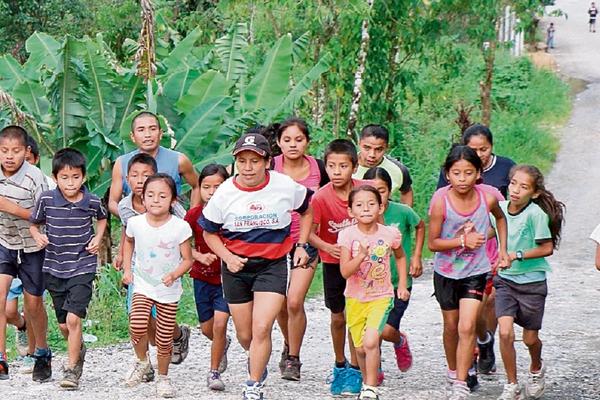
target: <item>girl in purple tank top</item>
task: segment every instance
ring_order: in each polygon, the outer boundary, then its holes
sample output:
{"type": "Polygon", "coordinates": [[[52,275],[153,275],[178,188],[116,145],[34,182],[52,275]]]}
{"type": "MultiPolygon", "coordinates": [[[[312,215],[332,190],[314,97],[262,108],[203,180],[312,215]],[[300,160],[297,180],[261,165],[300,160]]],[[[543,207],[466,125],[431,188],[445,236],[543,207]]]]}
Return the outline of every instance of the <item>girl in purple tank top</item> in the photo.
{"type": "Polygon", "coordinates": [[[435,197],[430,209],[430,218],[428,246],[434,254],[434,287],[436,298],[441,307],[444,323],[443,341],[448,369],[447,380],[450,385],[451,399],[466,399],[471,389],[466,383],[476,383],[476,376],[468,381],[469,371],[472,361],[475,342],[475,328],[478,308],[483,297],[487,274],[490,270],[490,263],[485,247],[490,226],[489,212],[495,217],[500,246],[497,265],[504,268],[510,264],[506,249],[507,226],[505,217],[498,204],[498,200],[475,186],[482,174],[482,163],[476,152],[467,146],[454,146],[450,152],[444,165],[444,172],[452,187],[442,196],[435,197]]]}
{"type": "MultiPolygon", "coordinates": [[[[296,267],[292,266],[287,298],[278,317],[278,322],[284,336],[284,347],[279,365],[283,379],[300,381],[300,350],[307,323],[304,307],[304,301],[314,275],[318,259],[316,249],[306,243],[298,243],[298,234],[300,230],[300,221],[298,213],[292,213],[291,236],[296,244],[294,249],[299,246],[304,247],[309,256],[308,264],[296,267]]],[[[328,181],[322,162],[306,154],[310,140],[308,128],[304,120],[292,118],[282,123],[277,130],[277,143],[281,150],[282,154],[274,157],[273,170],[287,175],[299,183],[315,192],[328,181]]],[[[289,256],[293,258],[293,249],[289,256]]]]}

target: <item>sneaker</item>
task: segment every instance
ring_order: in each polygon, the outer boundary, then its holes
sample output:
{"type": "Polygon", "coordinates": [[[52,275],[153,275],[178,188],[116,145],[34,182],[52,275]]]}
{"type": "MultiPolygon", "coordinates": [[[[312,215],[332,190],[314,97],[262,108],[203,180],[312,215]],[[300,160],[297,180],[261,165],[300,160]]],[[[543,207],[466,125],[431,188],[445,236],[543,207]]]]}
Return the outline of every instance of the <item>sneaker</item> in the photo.
{"type": "Polygon", "coordinates": [[[496,399],[498,400],[520,400],[521,398],[521,392],[520,387],[518,383],[505,383],[503,387],[503,391],[501,395],[496,399]]]}
{"type": "Polygon", "coordinates": [[[248,380],[244,386],[243,393],[243,400],[263,400],[263,386],[260,382],[249,381],[248,380]]]}
{"type": "Polygon", "coordinates": [[[215,370],[212,370],[208,372],[207,379],[207,387],[212,390],[217,391],[222,391],[226,388],[221,378],[219,371],[215,370]]]}
{"type": "Polygon", "coordinates": [[[9,379],[9,366],[7,362],[6,357],[3,353],[0,353],[0,380],[5,380],[9,379]]]}
{"type": "Polygon", "coordinates": [[[333,369],[332,374],[330,374],[326,381],[327,384],[330,384],[330,391],[333,396],[337,396],[341,395],[345,379],[345,377],[348,367],[347,362],[344,368],[339,368],[334,365],[333,369]]]}
{"type": "Polygon", "coordinates": [[[368,399],[373,399],[378,400],[379,398],[376,388],[370,386],[364,385],[363,385],[360,391],[358,398],[359,400],[368,399]]]}
{"type": "Polygon", "coordinates": [[[278,365],[279,365],[280,372],[283,376],[284,371],[286,367],[286,362],[288,358],[289,354],[289,347],[288,345],[284,343],[284,345],[283,349],[281,353],[281,357],[278,365]]]}
{"type": "Polygon", "coordinates": [[[285,367],[282,373],[282,379],[294,381],[300,381],[301,376],[300,372],[302,364],[298,359],[287,359],[285,362],[285,367]]]}
{"type": "Polygon", "coordinates": [[[377,382],[377,386],[381,386],[383,384],[385,377],[385,375],[383,371],[380,366],[379,370],[378,368],[377,382]]]}
{"type": "Polygon", "coordinates": [[[27,354],[22,358],[21,362],[21,366],[19,370],[20,373],[25,374],[31,374],[33,371],[35,363],[35,359],[33,355],[29,354],[27,354]]]}
{"type": "Polygon", "coordinates": [[[80,374],[73,368],[66,368],[64,372],[63,378],[60,380],[59,385],[62,388],[68,390],[77,390],[79,386],[79,382],[80,374]]]}
{"type": "Polygon", "coordinates": [[[494,337],[490,331],[486,332],[488,333],[490,339],[487,343],[481,344],[478,340],[477,344],[479,352],[478,363],[478,372],[482,374],[488,374],[492,373],[496,371],[495,357],[494,350],[494,337]]]}
{"type": "Polygon", "coordinates": [[[40,382],[46,382],[51,379],[52,375],[51,363],[52,357],[51,349],[47,349],[46,354],[41,356],[34,354],[35,360],[34,367],[32,373],[32,377],[33,381],[40,382]]]}
{"type": "Polygon", "coordinates": [[[537,372],[529,372],[527,381],[525,387],[525,391],[527,398],[536,399],[541,398],[545,391],[545,364],[542,363],[542,368],[537,372]]]}
{"type": "Polygon", "coordinates": [[[361,371],[348,366],[345,377],[342,389],[342,395],[356,395],[360,393],[362,386],[362,376],[361,371]]]}
{"type": "Polygon", "coordinates": [[[231,339],[229,335],[227,335],[226,338],[226,342],[224,350],[222,357],[218,366],[218,372],[221,374],[226,371],[228,364],[227,353],[231,343],[231,339]]]}
{"type": "Polygon", "coordinates": [[[394,345],[394,349],[398,368],[402,372],[407,372],[411,368],[413,360],[408,341],[406,334],[399,332],[402,338],[400,346],[394,345]]]}
{"type": "Polygon", "coordinates": [[[74,368],[75,373],[77,374],[78,378],[80,378],[82,374],[84,362],[85,362],[85,358],[87,350],[85,345],[83,341],[82,341],[78,360],[74,368]]]}
{"type": "Polygon", "coordinates": [[[132,370],[128,375],[125,381],[125,385],[129,387],[133,387],[144,381],[145,376],[146,376],[151,368],[152,368],[148,358],[145,360],[136,360],[135,364],[132,370]]]}
{"type": "Polygon", "coordinates": [[[455,380],[453,383],[451,391],[447,399],[450,400],[463,400],[467,399],[470,395],[470,390],[466,383],[461,381],[455,380]]]}
{"type": "MultiPolygon", "coordinates": [[[[265,366],[265,368],[262,375],[261,375],[259,383],[262,385],[264,383],[268,376],[268,366],[265,366]]],[[[250,376],[250,360],[248,356],[247,361],[247,368],[248,376],[250,376]]]]}
{"type": "Polygon", "coordinates": [[[29,350],[28,339],[26,330],[22,330],[16,329],[16,333],[15,342],[18,354],[23,357],[27,355],[29,350]]]}
{"type": "Polygon", "coordinates": [[[141,381],[146,383],[154,381],[155,377],[155,371],[150,361],[149,363],[149,367],[148,371],[144,374],[141,381]]]}
{"type": "Polygon", "coordinates": [[[173,348],[171,360],[171,364],[181,364],[186,358],[188,354],[189,350],[189,341],[191,332],[189,327],[185,325],[180,325],[181,335],[179,339],[173,341],[173,348]]]}
{"type": "Polygon", "coordinates": [[[477,362],[474,362],[472,366],[468,371],[468,374],[467,378],[466,383],[468,387],[471,391],[472,392],[479,388],[479,386],[477,374],[477,362]]]}
{"type": "Polygon", "coordinates": [[[165,398],[172,398],[176,396],[176,392],[168,376],[159,374],[156,384],[156,390],[157,396],[165,398]]]}

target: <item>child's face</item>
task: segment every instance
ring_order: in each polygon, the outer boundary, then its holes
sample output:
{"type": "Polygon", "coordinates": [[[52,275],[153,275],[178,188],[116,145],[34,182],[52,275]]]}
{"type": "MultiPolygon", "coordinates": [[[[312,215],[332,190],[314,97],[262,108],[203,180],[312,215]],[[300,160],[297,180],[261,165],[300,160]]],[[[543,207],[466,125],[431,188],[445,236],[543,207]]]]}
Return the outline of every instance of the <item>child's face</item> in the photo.
{"type": "Polygon", "coordinates": [[[367,136],[359,140],[359,163],[363,166],[369,168],[377,166],[381,163],[386,152],[388,147],[388,143],[383,139],[377,138],[373,136],[367,136]]]}
{"type": "Polygon", "coordinates": [[[149,115],[145,115],[136,119],[134,123],[134,127],[131,133],[131,139],[142,152],[150,153],[156,150],[160,144],[160,141],[162,137],[162,131],[156,118],[149,115]]]}
{"type": "Polygon", "coordinates": [[[250,150],[246,150],[236,154],[235,159],[236,166],[239,173],[236,178],[236,181],[244,187],[254,187],[258,186],[264,182],[266,178],[266,171],[269,165],[269,160],[250,150]]]}
{"type": "Polygon", "coordinates": [[[157,217],[160,217],[170,213],[170,207],[174,205],[175,199],[173,198],[171,190],[168,184],[162,180],[157,180],[149,183],[143,196],[143,202],[146,209],[147,213],[157,217]]]}
{"type": "Polygon", "coordinates": [[[80,190],[83,184],[85,176],[80,168],[73,168],[69,166],[66,166],[61,169],[58,172],[55,176],[56,182],[59,189],[63,195],[67,200],[74,200],[78,198],[80,193],[80,190]]]}
{"type": "Polygon", "coordinates": [[[200,186],[200,190],[201,200],[205,205],[209,201],[217,189],[224,181],[222,176],[218,174],[214,174],[206,177],[202,179],[200,186]]]}
{"type": "Polygon", "coordinates": [[[480,174],[473,164],[466,160],[462,159],[455,162],[448,171],[446,176],[452,187],[455,190],[459,193],[464,194],[473,188],[480,176],[480,174]]]}
{"type": "Polygon", "coordinates": [[[356,170],[356,166],[352,165],[352,160],[350,156],[346,154],[331,153],[327,156],[326,165],[326,171],[330,180],[335,188],[343,187],[351,181],[352,175],[356,170]]]}
{"type": "Polygon", "coordinates": [[[147,178],[155,174],[156,172],[153,167],[147,164],[141,163],[134,163],[129,170],[127,177],[128,184],[135,196],[140,197],[142,196],[143,186],[147,178]]]}
{"type": "Polygon", "coordinates": [[[389,200],[390,192],[387,183],[381,179],[374,179],[376,180],[372,180],[372,186],[374,186],[380,194],[382,198],[382,202],[386,207],[387,205],[389,200]]]}
{"type": "Polygon", "coordinates": [[[0,139],[0,165],[5,176],[9,177],[15,174],[21,167],[25,159],[28,152],[28,147],[22,143],[18,139],[10,138],[0,139]]]}
{"type": "Polygon", "coordinates": [[[306,136],[297,126],[293,125],[285,129],[280,138],[277,142],[284,156],[290,160],[294,160],[303,157],[308,146],[308,142],[306,136]]]}
{"type": "Polygon", "coordinates": [[[37,156],[30,151],[27,151],[26,154],[25,161],[26,161],[30,164],[35,166],[36,165],[37,165],[40,159],[39,156],[37,156]]]}
{"type": "Polygon", "coordinates": [[[382,214],[384,209],[383,204],[379,203],[375,194],[368,191],[361,191],[356,193],[353,200],[352,206],[348,209],[350,216],[354,217],[360,224],[371,224],[377,221],[378,217],[382,214]]]}
{"type": "Polygon", "coordinates": [[[488,141],[486,137],[482,135],[473,135],[469,140],[467,146],[474,150],[477,154],[481,160],[484,168],[488,166],[491,160],[493,149],[492,144],[488,141]]]}
{"type": "Polygon", "coordinates": [[[508,191],[510,202],[515,206],[520,207],[526,205],[536,194],[535,186],[532,177],[528,174],[522,171],[517,170],[512,177],[508,187],[508,191]]]}

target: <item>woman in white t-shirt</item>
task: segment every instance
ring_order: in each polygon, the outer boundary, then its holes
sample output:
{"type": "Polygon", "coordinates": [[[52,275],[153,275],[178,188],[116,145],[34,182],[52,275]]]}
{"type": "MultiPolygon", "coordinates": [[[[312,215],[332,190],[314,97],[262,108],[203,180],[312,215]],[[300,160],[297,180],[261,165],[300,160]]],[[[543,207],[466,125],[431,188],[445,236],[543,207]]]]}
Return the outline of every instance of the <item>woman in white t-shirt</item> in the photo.
{"type": "Polygon", "coordinates": [[[192,265],[192,253],[189,239],[192,234],[189,224],[181,219],[172,215],[172,207],[176,204],[177,194],[175,183],[169,175],[160,173],[147,178],[141,195],[147,212],[130,218],[127,225],[123,254],[123,264],[124,270],[123,283],[127,284],[134,283],[134,291],[130,314],[130,335],[137,359],[133,369],[126,379],[126,384],[132,387],[143,381],[151,366],[148,356],[147,323],[154,305],[157,311],[156,324],[156,339],[158,367],[157,394],[163,397],[174,397],[175,391],[167,375],[173,344],[173,333],[176,321],[177,306],[183,290],[180,277],[189,271],[192,265]],[[131,263],[134,247],[136,271],[132,272],[131,263]]]}

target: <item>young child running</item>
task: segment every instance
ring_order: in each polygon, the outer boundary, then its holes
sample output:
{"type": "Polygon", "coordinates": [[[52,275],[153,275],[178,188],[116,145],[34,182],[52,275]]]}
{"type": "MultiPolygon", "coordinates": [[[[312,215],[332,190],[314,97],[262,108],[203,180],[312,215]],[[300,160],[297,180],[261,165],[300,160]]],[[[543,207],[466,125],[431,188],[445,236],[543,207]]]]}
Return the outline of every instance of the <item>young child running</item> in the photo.
{"type": "Polygon", "coordinates": [[[20,277],[24,293],[24,309],[35,335],[35,362],[32,379],[39,382],[44,382],[50,379],[52,374],[51,365],[52,355],[47,343],[47,316],[43,301],[44,281],[42,270],[44,251],[33,239],[29,230],[30,224],[28,220],[35,205],[44,190],[48,190],[45,178],[40,170],[25,161],[29,148],[27,142],[27,133],[23,128],[16,126],[7,126],[0,131],[0,186],[2,190],[0,197],[0,380],[9,378],[9,367],[6,357],[6,301],[13,278],[20,277]]]}
{"type": "MultiPolygon", "coordinates": [[[[422,275],[422,261],[421,256],[425,238],[425,225],[416,212],[406,205],[389,200],[392,190],[392,179],[386,170],[380,167],[369,168],[363,178],[372,181],[374,186],[381,195],[385,210],[383,216],[385,224],[399,229],[402,236],[402,245],[407,261],[407,282],[406,287],[410,293],[412,287],[412,279],[422,275]],[[412,251],[413,247],[412,235],[415,231],[415,240],[414,255],[412,251]]],[[[397,365],[401,372],[406,372],[411,368],[413,360],[408,341],[407,335],[399,330],[401,320],[408,306],[409,300],[402,300],[395,294],[393,307],[388,316],[387,322],[383,329],[382,336],[383,340],[393,343],[397,365]]],[[[399,277],[397,273],[395,258],[391,257],[391,274],[393,287],[397,291],[399,283],[399,277]]],[[[383,371],[378,378],[383,380],[383,371]]]]}
{"type": "Polygon", "coordinates": [[[543,175],[536,167],[528,165],[517,165],[510,171],[509,200],[499,203],[507,217],[508,233],[508,250],[511,263],[508,268],[500,269],[494,280],[496,291],[496,313],[499,325],[500,349],[507,376],[507,381],[499,400],[511,400],[524,398],[533,399],[541,398],[545,390],[545,364],[541,357],[542,343],[538,335],[541,328],[547,292],[546,273],[552,269],[544,257],[550,256],[558,245],[560,239],[564,210],[564,204],[556,200],[553,195],[545,187],[543,175]],[[523,328],[523,342],[528,348],[531,360],[524,397],[517,378],[514,323],[523,328]]]}
{"type": "Polygon", "coordinates": [[[43,269],[46,288],[50,294],[61,333],[67,341],[68,363],[65,367],[63,379],[59,383],[62,388],[70,390],[77,390],[83,370],[86,348],[82,338],[82,319],[86,317],[93,290],[93,284],[96,274],[98,249],[107,224],[107,214],[100,199],[96,195],[89,193],[83,185],[86,173],[86,159],[77,149],[65,148],[57,152],[52,161],[52,173],[58,187],[42,194],[30,218],[32,235],[38,245],[46,248],[43,269]],[[97,219],[97,231],[94,236],[93,221],[97,219]],[[45,225],[46,233],[40,231],[40,225],[45,225]]]}
{"type": "MultiPolygon", "coordinates": [[[[145,153],[140,153],[133,156],[129,161],[127,165],[127,182],[132,191],[118,202],[118,213],[123,227],[116,260],[114,264],[116,269],[120,270],[122,266],[123,252],[125,237],[125,230],[128,222],[131,217],[146,213],[146,208],[142,196],[143,187],[147,178],[157,173],[157,163],[155,158],[145,153]]],[[[188,354],[190,333],[190,328],[184,325],[180,326],[176,323],[173,338],[173,350],[170,363],[179,364],[184,361],[188,354]]],[[[148,340],[151,345],[155,345],[155,334],[156,308],[152,307],[151,317],[148,321],[148,340]]],[[[127,285],[126,308],[129,315],[131,309],[131,304],[134,290],[134,284],[127,285]]],[[[172,208],[174,216],[183,219],[187,211],[177,201],[172,208]]],[[[144,377],[144,381],[147,382],[154,380],[154,370],[151,364],[149,374],[144,377]]],[[[135,266],[135,253],[132,260],[132,270],[135,266]]]]}
{"type": "Polygon", "coordinates": [[[431,206],[428,245],[431,251],[435,252],[434,261],[434,287],[436,298],[441,307],[444,325],[443,340],[448,370],[447,379],[452,385],[448,398],[454,400],[466,399],[470,392],[466,382],[474,351],[476,318],[485,287],[487,274],[491,269],[485,246],[490,225],[490,211],[496,219],[500,244],[498,264],[503,267],[508,265],[508,256],[506,250],[506,220],[496,198],[476,187],[476,182],[481,177],[482,163],[476,152],[467,146],[454,146],[446,158],[444,169],[451,188],[431,206]]]}
{"type": "Polygon", "coordinates": [[[323,263],[323,278],[325,305],[330,311],[331,315],[330,327],[335,360],[332,375],[330,390],[332,395],[349,394],[358,394],[361,389],[362,379],[351,336],[348,341],[351,358],[349,364],[345,355],[346,321],[344,313],[345,307],[345,301],[344,292],[346,288],[346,280],[340,272],[340,247],[337,243],[338,233],[343,229],[356,223],[355,219],[348,215],[348,196],[352,189],[368,182],[352,179],[352,175],[358,166],[358,156],[354,144],[348,140],[337,139],[329,143],[324,154],[324,160],[330,183],[322,187],[314,196],[311,204],[313,208],[313,233],[310,238],[311,244],[319,250],[319,255],[323,263]]]}
{"type": "Polygon", "coordinates": [[[221,277],[221,260],[210,250],[203,237],[203,230],[198,222],[204,208],[217,189],[229,176],[224,166],[216,164],[209,164],[202,169],[199,179],[201,202],[198,206],[191,208],[185,217],[193,232],[195,245],[192,251],[194,262],[190,274],[193,279],[196,308],[202,333],[211,341],[210,369],[207,376],[207,387],[212,390],[221,391],[225,390],[225,386],[220,375],[227,369],[227,351],[231,341],[227,334],[227,326],[229,318],[229,307],[223,296],[221,277]]]}
{"type": "Polygon", "coordinates": [[[407,276],[406,259],[401,242],[401,235],[397,228],[382,225],[377,222],[385,210],[380,193],[372,186],[364,185],[352,190],[349,195],[348,204],[348,213],[357,220],[357,224],[344,229],[339,233],[338,240],[340,247],[340,267],[342,276],[347,280],[345,292],[347,325],[355,345],[359,363],[363,378],[363,383],[358,399],[378,399],[377,387],[377,376],[381,361],[380,354],[380,343],[381,335],[396,296],[403,301],[408,301],[410,293],[407,289],[407,276]],[[399,286],[395,293],[391,279],[390,256],[393,252],[396,259],[397,271],[399,278],[399,286]]]}
{"type": "Polygon", "coordinates": [[[172,214],[172,209],[176,202],[177,192],[174,180],[168,174],[160,173],[146,179],[141,193],[147,212],[130,218],[127,225],[123,259],[124,270],[123,284],[135,283],[130,315],[130,335],[137,359],[133,369],[126,379],[126,385],[132,387],[142,382],[150,370],[150,361],[148,357],[148,320],[151,314],[152,306],[156,307],[156,339],[158,367],[157,396],[174,397],[176,393],[167,375],[170,363],[178,302],[183,291],[180,277],[190,270],[192,263],[191,247],[188,239],[192,233],[188,224],[172,214]],[[132,257],[135,248],[135,270],[132,272],[132,257]]]}

